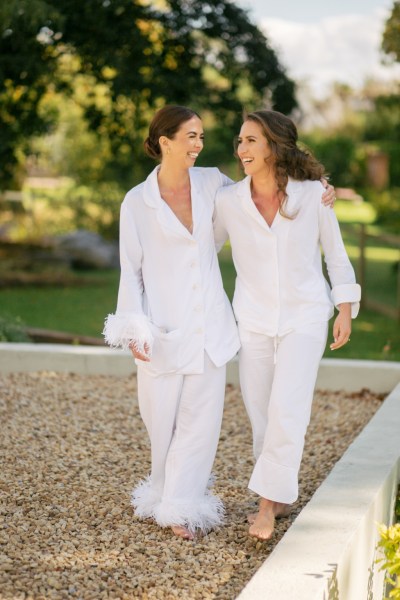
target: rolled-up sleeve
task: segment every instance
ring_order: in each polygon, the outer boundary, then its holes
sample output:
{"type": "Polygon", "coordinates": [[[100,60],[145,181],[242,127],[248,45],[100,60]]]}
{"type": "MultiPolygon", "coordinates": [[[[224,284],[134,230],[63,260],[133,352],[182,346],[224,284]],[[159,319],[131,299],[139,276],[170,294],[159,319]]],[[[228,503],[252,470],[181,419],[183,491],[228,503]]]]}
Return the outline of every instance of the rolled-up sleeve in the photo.
{"type": "Polygon", "coordinates": [[[331,295],[332,301],[336,307],[343,303],[351,303],[351,315],[354,319],[358,314],[360,305],[361,293],[361,289],[360,285],[356,283],[355,273],[347,254],[342,238],[338,222],[334,211],[320,205],[319,212],[320,240],[324,255],[332,290],[331,295]]]}

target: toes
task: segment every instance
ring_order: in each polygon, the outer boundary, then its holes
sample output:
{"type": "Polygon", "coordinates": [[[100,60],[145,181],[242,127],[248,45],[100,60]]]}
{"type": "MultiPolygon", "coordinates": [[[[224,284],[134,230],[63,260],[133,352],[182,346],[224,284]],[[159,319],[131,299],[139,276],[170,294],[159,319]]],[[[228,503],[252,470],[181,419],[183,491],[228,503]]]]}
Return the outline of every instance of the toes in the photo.
{"type": "Polygon", "coordinates": [[[268,531],[257,529],[259,528],[250,527],[249,530],[249,535],[258,539],[262,541],[266,541],[270,539],[272,535],[273,531],[268,531]]]}
{"type": "Polygon", "coordinates": [[[250,526],[249,531],[249,535],[250,535],[264,541],[270,539],[274,531],[274,519],[271,515],[267,517],[261,515],[257,515],[254,523],[250,526]]]}
{"type": "Polygon", "coordinates": [[[176,536],[180,537],[183,539],[192,540],[194,539],[194,535],[190,530],[183,526],[172,526],[171,528],[173,532],[176,536]]]}

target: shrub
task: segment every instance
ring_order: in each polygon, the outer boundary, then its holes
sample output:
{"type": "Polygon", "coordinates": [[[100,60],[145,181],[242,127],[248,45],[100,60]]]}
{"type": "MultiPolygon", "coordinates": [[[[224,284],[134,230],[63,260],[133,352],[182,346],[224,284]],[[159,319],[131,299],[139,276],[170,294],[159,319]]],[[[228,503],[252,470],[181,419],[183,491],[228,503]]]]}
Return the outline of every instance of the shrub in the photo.
{"type": "Polygon", "coordinates": [[[386,570],[386,576],[385,581],[389,584],[390,588],[388,599],[393,600],[400,600],[400,523],[387,527],[384,525],[379,525],[380,539],[377,546],[382,549],[385,557],[377,561],[382,563],[381,565],[381,570],[386,570]]]}
{"type": "Polygon", "coordinates": [[[365,157],[360,155],[356,142],[350,137],[341,134],[337,134],[328,137],[306,136],[302,139],[306,145],[323,165],[330,177],[331,182],[337,187],[356,187],[360,180],[362,180],[363,164],[365,157]]]}
{"type": "Polygon", "coordinates": [[[384,558],[378,559],[376,563],[382,563],[380,569],[386,571],[386,575],[385,580],[389,587],[389,595],[384,600],[400,600],[400,488],[399,486],[395,507],[395,516],[397,522],[393,525],[388,527],[382,524],[379,525],[380,540],[377,546],[384,552],[384,558]]]}
{"type": "Polygon", "coordinates": [[[379,192],[371,190],[368,190],[365,195],[367,200],[371,202],[376,211],[376,223],[382,225],[386,228],[398,233],[400,229],[400,187],[396,188],[393,188],[379,192]]]}
{"type": "Polygon", "coordinates": [[[0,315],[0,342],[29,342],[31,341],[25,330],[25,326],[19,317],[14,317],[7,315],[0,315]]]}

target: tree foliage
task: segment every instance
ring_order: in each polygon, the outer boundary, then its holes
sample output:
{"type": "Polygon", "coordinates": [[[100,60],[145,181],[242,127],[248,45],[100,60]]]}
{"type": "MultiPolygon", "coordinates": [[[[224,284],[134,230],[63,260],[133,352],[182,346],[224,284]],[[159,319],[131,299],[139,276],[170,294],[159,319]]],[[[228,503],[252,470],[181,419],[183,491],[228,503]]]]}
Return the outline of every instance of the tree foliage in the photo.
{"type": "Polygon", "coordinates": [[[398,62],[400,62],[400,0],[395,0],[393,7],[392,12],[386,23],[382,41],[382,47],[383,51],[394,58],[398,62]]]}
{"type": "Polygon", "coordinates": [[[227,0],[84,0],[65,0],[61,3],[54,0],[9,0],[0,7],[1,34],[0,45],[0,124],[3,139],[0,145],[0,161],[3,171],[0,176],[0,187],[8,184],[15,171],[18,147],[32,135],[48,129],[57,111],[44,114],[40,109],[40,101],[49,89],[72,95],[77,75],[86,76],[87,92],[80,100],[89,127],[100,136],[108,136],[112,147],[111,160],[122,169],[131,169],[132,160],[139,165],[143,162],[138,142],[142,137],[152,111],[166,103],[187,104],[212,116],[214,125],[224,123],[220,134],[227,139],[232,137],[232,129],[239,124],[242,108],[253,108],[266,103],[287,114],[295,107],[294,84],[285,74],[263,33],[252,23],[244,10],[227,0]]]}
{"type": "Polygon", "coordinates": [[[39,103],[46,89],[56,65],[55,57],[52,46],[42,43],[38,35],[43,27],[57,17],[55,10],[40,0],[33,0],[28,6],[28,2],[11,0],[0,4],[0,21],[1,25],[0,46],[0,127],[1,131],[0,154],[0,188],[14,179],[17,162],[16,153],[20,144],[32,135],[46,130],[48,119],[38,116],[39,103]]]}

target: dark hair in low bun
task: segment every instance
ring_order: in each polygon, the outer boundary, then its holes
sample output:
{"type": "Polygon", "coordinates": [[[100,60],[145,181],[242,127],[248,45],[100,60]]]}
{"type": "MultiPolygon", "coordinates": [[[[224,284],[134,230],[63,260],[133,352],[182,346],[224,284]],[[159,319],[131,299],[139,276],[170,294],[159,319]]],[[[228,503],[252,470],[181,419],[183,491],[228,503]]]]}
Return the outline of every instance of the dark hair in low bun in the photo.
{"type": "Polygon", "coordinates": [[[149,127],[149,134],[144,143],[144,148],[147,155],[158,160],[162,158],[162,153],[159,142],[159,139],[162,135],[172,140],[183,123],[189,120],[195,116],[201,118],[196,112],[189,108],[177,105],[167,105],[158,111],[154,116],[149,127]]]}
{"type": "Polygon", "coordinates": [[[153,143],[149,136],[144,141],[144,147],[146,154],[152,158],[157,159],[161,157],[161,151],[158,139],[156,143],[153,143]]]}

